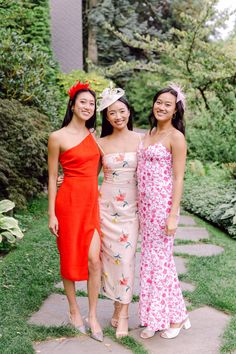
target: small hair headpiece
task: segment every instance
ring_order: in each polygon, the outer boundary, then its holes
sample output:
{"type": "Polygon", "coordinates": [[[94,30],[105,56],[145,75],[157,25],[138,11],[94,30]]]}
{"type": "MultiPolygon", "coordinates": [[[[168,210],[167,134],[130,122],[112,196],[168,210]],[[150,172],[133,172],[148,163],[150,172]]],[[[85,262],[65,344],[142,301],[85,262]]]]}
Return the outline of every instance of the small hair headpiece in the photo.
{"type": "Polygon", "coordinates": [[[90,85],[89,87],[89,82],[87,81],[84,83],[80,82],[76,82],[73,86],[72,85],[68,91],[68,93],[70,97],[71,101],[72,100],[77,92],[83,89],[87,90],[91,90],[90,85]]]}
{"type": "Polygon", "coordinates": [[[113,88],[113,86],[112,82],[110,82],[110,86],[108,88],[104,89],[102,93],[100,95],[98,101],[98,106],[97,110],[100,112],[109,106],[114,103],[121,97],[125,94],[125,91],[123,89],[119,88],[113,88]]]}
{"type": "Polygon", "coordinates": [[[168,86],[171,88],[175,91],[176,91],[177,95],[176,102],[177,104],[180,100],[181,101],[183,105],[183,109],[185,110],[186,104],[185,99],[185,95],[182,90],[181,87],[173,83],[172,83],[168,86]]]}

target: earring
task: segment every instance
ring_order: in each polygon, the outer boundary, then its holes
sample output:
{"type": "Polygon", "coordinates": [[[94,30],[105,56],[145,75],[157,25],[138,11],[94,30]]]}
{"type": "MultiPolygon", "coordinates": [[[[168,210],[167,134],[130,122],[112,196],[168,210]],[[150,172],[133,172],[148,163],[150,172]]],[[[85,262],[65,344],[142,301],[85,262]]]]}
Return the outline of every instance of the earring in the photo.
{"type": "Polygon", "coordinates": [[[173,121],[176,117],[176,114],[175,112],[172,118],[173,121]]]}

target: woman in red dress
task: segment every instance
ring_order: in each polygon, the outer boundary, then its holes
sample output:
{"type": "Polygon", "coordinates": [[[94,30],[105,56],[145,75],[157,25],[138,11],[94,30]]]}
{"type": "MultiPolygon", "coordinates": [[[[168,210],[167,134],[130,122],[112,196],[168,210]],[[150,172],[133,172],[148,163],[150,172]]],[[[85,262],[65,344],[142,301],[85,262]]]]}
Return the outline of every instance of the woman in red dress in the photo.
{"type": "Polygon", "coordinates": [[[88,280],[89,315],[88,322],[91,328],[92,337],[102,342],[103,338],[102,330],[97,320],[96,313],[97,302],[101,276],[100,251],[101,242],[100,235],[98,201],[98,184],[97,175],[100,153],[96,143],[89,129],[94,128],[96,117],[96,95],[90,88],[88,84],[76,83],[69,91],[70,98],[66,114],[61,129],[53,132],[49,137],[48,150],[49,180],[49,228],[52,234],[56,235],[58,248],[60,255],[60,264],[61,274],[69,306],[69,315],[71,324],[83,333],[86,333],[79,307],[76,301],[75,281],[88,280]],[[57,186],[58,166],[60,162],[64,173],[64,182],[57,193],[57,186]]]}

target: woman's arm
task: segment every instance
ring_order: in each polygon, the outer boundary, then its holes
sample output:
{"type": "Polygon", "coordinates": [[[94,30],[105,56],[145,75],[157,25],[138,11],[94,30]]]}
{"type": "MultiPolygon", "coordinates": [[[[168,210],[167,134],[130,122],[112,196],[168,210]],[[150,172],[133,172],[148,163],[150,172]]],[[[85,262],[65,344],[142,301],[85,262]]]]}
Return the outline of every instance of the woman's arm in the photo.
{"type": "Polygon", "coordinates": [[[186,153],[187,149],[186,146],[186,142],[183,134],[179,132],[176,132],[173,137],[171,144],[172,151],[173,165],[173,176],[172,199],[172,205],[170,213],[168,219],[167,217],[166,230],[168,235],[173,235],[177,228],[178,222],[179,210],[182,194],[185,168],[186,158],[186,153]]]}
{"type": "Polygon", "coordinates": [[[52,233],[57,236],[58,236],[58,221],[55,214],[55,202],[57,191],[57,185],[58,167],[58,163],[59,157],[60,147],[56,133],[52,133],[49,138],[48,145],[48,171],[49,175],[48,192],[48,206],[49,224],[49,228],[51,232],[52,233]]]}

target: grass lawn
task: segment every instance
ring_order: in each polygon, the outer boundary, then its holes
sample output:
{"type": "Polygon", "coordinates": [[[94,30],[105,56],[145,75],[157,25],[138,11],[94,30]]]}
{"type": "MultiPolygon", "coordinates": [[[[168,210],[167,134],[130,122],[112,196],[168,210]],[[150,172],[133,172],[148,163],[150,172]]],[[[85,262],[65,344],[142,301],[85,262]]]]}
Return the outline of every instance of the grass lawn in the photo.
{"type": "MultiPolygon", "coordinates": [[[[34,353],[33,346],[33,341],[42,340],[54,337],[75,336],[79,334],[72,328],[64,326],[46,328],[42,326],[29,325],[27,322],[33,312],[37,311],[40,307],[43,301],[53,292],[59,292],[53,285],[60,281],[59,266],[59,259],[55,239],[49,232],[47,226],[47,202],[46,197],[33,202],[27,211],[17,216],[21,221],[27,230],[23,239],[15,250],[13,250],[4,257],[0,257],[0,297],[1,301],[0,314],[0,354],[29,354],[34,353]]],[[[125,338],[118,342],[133,350],[137,354],[147,354],[143,347],[132,338],[125,338]]],[[[115,334],[113,330],[109,328],[105,330],[105,334],[115,340],[115,334]]]]}
{"type": "MultiPolygon", "coordinates": [[[[54,284],[60,281],[59,268],[59,259],[54,237],[51,236],[47,228],[47,200],[43,198],[31,204],[28,211],[22,213],[19,217],[27,229],[24,239],[20,242],[17,248],[4,257],[0,257],[0,296],[1,300],[0,315],[0,354],[27,354],[34,353],[32,345],[33,341],[54,337],[73,336],[78,335],[73,329],[65,326],[46,328],[42,326],[33,326],[28,324],[27,320],[31,314],[39,309],[43,301],[52,293],[56,291],[54,284]]],[[[197,222],[206,227],[211,234],[211,242],[224,247],[225,253],[215,257],[189,257],[189,272],[183,278],[196,284],[196,291],[187,294],[194,307],[205,304],[224,311],[232,315],[232,320],[224,335],[222,342],[222,353],[230,353],[236,350],[236,299],[235,295],[236,283],[235,265],[236,261],[236,242],[228,237],[222,232],[210,225],[201,221],[197,222]]],[[[134,353],[141,354],[147,353],[141,345],[131,338],[127,337],[118,342],[132,349],[134,353]]],[[[114,331],[108,327],[104,333],[114,338],[114,331]]]]}
{"type": "Polygon", "coordinates": [[[196,257],[188,256],[188,273],[181,276],[181,280],[185,280],[194,283],[196,286],[195,292],[187,292],[187,297],[194,307],[198,307],[202,305],[207,305],[223,311],[232,316],[231,322],[225,332],[222,342],[221,353],[233,353],[236,349],[236,274],[235,270],[236,262],[236,241],[231,238],[217,228],[202,220],[196,217],[195,218],[198,225],[206,228],[211,236],[205,243],[215,244],[224,248],[224,252],[219,255],[211,257],[196,257]]]}

